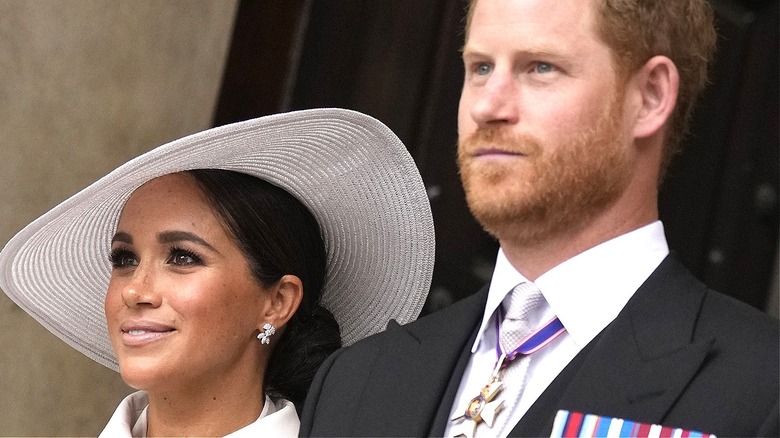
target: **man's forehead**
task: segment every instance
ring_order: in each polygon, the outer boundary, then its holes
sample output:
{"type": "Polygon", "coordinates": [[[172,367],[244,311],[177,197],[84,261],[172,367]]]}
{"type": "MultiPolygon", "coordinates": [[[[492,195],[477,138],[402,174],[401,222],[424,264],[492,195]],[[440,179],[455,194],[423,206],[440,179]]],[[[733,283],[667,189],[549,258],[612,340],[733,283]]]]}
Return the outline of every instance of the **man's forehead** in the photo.
{"type": "Polygon", "coordinates": [[[480,0],[471,8],[466,37],[475,27],[483,30],[529,26],[540,27],[547,27],[548,29],[569,28],[573,25],[582,26],[590,30],[594,21],[594,0],[558,0],[554,1],[536,0],[480,0]]]}
{"type": "Polygon", "coordinates": [[[532,54],[551,54],[560,55],[573,51],[583,50],[597,38],[590,12],[584,13],[588,8],[589,0],[558,0],[551,2],[536,0],[480,0],[472,18],[463,49],[464,55],[494,52],[497,47],[507,51],[515,50],[532,54]]]}

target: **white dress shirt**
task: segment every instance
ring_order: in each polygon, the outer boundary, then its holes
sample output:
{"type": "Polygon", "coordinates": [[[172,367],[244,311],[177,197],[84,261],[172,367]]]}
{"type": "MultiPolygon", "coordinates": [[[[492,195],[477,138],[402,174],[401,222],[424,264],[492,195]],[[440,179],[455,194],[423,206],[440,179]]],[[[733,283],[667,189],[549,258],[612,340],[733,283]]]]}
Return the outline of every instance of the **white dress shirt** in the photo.
{"type": "MultiPolygon", "coordinates": [[[[557,315],[567,331],[545,347],[526,358],[530,361],[522,393],[509,413],[506,409],[498,415],[496,422],[488,435],[505,438],[552,381],[579,352],[616,317],[636,291],[669,253],[661,222],[658,221],[598,245],[558,265],[542,275],[534,282],[547,301],[537,311],[536,320],[546,321],[557,315]]],[[[499,250],[480,328],[472,348],[472,354],[461,381],[451,412],[450,419],[464,414],[469,402],[488,381],[497,362],[496,341],[496,311],[509,292],[518,284],[528,280],[512,267],[503,252],[499,250]]],[[[450,420],[445,431],[445,436],[451,436],[458,431],[450,420]]],[[[484,423],[478,427],[486,428],[484,423]]]]}
{"type": "MultiPolygon", "coordinates": [[[[263,409],[256,421],[244,427],[225,436],[231,438],[244,438],[261,436],[288,437],[298,437],[300,422],[292,402],[281,398],[275,403],[266,395],[263,409]]],[[[148,400],[147,392],[139,391],[127,396],[120,404],[102,432],[98,437],[115,438],[146,437],[148,400]]]]}

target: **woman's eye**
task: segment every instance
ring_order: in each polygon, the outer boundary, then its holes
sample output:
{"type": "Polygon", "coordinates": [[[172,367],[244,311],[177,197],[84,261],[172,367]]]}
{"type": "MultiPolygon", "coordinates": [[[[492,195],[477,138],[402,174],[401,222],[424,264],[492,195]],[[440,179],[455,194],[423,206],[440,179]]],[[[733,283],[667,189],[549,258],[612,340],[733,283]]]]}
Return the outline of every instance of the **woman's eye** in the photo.
{"type": "Polygon", "coordinates": [[[187,266],[192,265],[201,264],[201,259],[195,254],[189,251],[176,248],[172,248],[168,261],[168,263],[175,265],[182,266],[187,266]]]}
{"type": "Polygon", "coordinates": [[[135,255],[130,251],[122,249],[111,250],[110,261],[113,268],[117,269],[124,268],[130,266],[138,266],[138,261],[135,255]]]}

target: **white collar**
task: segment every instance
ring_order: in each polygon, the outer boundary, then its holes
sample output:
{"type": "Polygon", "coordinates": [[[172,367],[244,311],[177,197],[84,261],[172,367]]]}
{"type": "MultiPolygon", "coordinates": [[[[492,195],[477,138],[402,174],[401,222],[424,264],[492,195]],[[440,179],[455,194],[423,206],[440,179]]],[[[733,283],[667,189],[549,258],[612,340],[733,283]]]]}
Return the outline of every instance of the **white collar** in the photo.
{"type": "MultiPolygon", "coordinates": [[[[224,437],[239,438],[270,435],[284,437],[297,437],[300,423],[293,403],[282,398],[274,402],[266,396],[263,410],[256,421],[224,437]]],[[[146,418],[148,406],[148,397],[144,391],[137,391],[127,396],[120,404],[99,437],[117,437],[146,436],[146,418]]]]}
{"type": "MultiPolygon", "coordinates": [[[[579,346],[583,347],[614,319],[634,293],[669,253],[662,222],[656,221],[650,224],[595,246],[567,260],[543,274],[534,282],[542,293],[554,314],[558,316],[568,333],[579,346]]],[[[514,269],[501,248],[498,253],[480,328],[471,351],[475,352],[495,311],[510,291],[519,283],[529,281],[514,269]]]]}
{"type": "Polygon", "coordinates": [[[264,408],[259,417],[255,422],[225,436],[225,438],[238,438],[264,436],[293,437],[298,437],[300,422],[295,409],[293,403],[285,399],[280,399],[275,403],[266,395],[264,408]]]}

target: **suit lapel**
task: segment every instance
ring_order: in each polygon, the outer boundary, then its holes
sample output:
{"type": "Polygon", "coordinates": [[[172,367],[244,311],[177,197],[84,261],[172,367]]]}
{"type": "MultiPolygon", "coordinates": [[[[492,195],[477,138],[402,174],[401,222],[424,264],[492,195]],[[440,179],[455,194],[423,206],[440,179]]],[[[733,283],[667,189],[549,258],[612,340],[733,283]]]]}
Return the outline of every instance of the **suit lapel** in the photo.
{"type": "MultiPolygon", "coordinates": [[[[704,297],[705,288],[680,263],[674,255],[670,255],[637,291],[615,320],[579,354],[541,397],[537,404],[563,409],[614,417],[625,418],[647,423],[661,423],[674,402],[697,372],[712,346],[713,339],[693,341],[695,325],[704,297]],[[549,390],[556,388],[563,391],[559,397],[549,390]],[[550,403],[550,398],[559,398],[558,402],[550,403]]],[[[538,412],[532,407],[529,412],[542,417],[547,425],[542,433],[549,434],[555,412],[538,412]]]]}
{"type": "Polygon", "coordinates": [[[387,410],[377,420],[376,413],[367,408],[365,414],[359,412],[357,418],[370,418],[372,430],[381,430],[389,435],[418,436],[430,435],[432,423],[440,408],[444,409],[443,397],[449,397],[451,380],[460,381],[461,367],[457,379],[453,377],[459,365],[464,348],[468,350],[468,343],[480,322],[487,295],[487,287],[480,292],[431,315],[406,326],[401,326],[393,322],[388,327],[387,333],[391,339],[375,364],[372,389],[363,392],[364,406],[386,406],[387,410]]]}
{"type": "Polygon", "coordinates": [[[489,285],[485,285],[477,294],[479,301],[479,314],[473,322],[470,336],[465,344],[461,347],[459,356],[451,373],[449,378],[449,382],[445,391],[440,400],[438,410],[434,417],[430,430],[429,436],[443,436],[447,425],[450,419],[450,414],[454,400],[458,392],[463,375],[471,357],[471,349],[477,334],[477,330],[482,321],[483,312],[486,304],[489,287],[489,285]]]}

